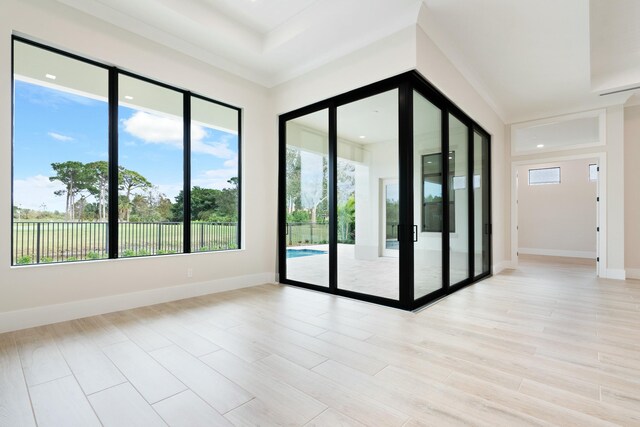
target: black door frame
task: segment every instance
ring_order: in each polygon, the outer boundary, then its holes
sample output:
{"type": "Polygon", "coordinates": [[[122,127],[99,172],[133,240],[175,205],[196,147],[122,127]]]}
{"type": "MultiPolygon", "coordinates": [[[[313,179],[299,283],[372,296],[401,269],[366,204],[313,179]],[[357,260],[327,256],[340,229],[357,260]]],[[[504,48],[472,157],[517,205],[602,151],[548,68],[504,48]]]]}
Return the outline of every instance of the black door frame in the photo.
{"type": "MultiPolygon", "coordinates": [[[[287,284],[407,310],[413,310],[482,279],[492,274],[491,209],[491,137],[488,133],[424,78],[421,74],[413,70],[280,115],[279,120],[278,228],[278,262],[280,283],[287,284]],[[400,200],[398,234],[400,255],[399,276],[399,299],[395,300],[338,288],[337,261],[337,107],[394,89],[398,89],[398,163],[400,200]],[[469,246],[469,273],[466,279],[449,287],[449,233],[442,233],[443,280],[441,288],[414,301],[414,280],[413,231],[415,220],[413,216],[413,97],[414,90],[442,111],[442,124],[441,138],[443,177],[448,176],[448,163],[445,157],[449,147],[448,120],[450,113],[467,126],[469,130],[468,146],[469,246]],[[287,225],[286,220],[286,170],[284,166],[286,159],[286,122],[324,109],[328,110],[328,182],[329,204],[329,286],[325,287],[287,279],[286,244],[287,225]],[[473,191],[474,131],[488,140],[488,195],[489,269],[474,278],[474,196],[473,191]]],[[[449,196],[447,179],[443,179],[443,230],[449,230],[449,196]]]]}

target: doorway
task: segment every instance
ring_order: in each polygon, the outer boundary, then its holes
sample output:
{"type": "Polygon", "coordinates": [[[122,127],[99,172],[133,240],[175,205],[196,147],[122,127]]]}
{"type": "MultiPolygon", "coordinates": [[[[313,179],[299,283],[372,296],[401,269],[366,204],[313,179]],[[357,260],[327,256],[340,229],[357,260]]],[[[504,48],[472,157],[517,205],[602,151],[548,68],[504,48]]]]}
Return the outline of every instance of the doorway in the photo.
{"type": "Polygon", "coordinates": [[[603,171],[606,153],[596,153],[559,157],[550,157],[512,163],[512,250],[514,263],[513,267],[521,267],[520,261],[525,261],[524,265],[557,262],[580,265],[582,269],[592,268],[594,275],[603,276],[606,254],[606,226],[606,212],[605,175],[603,171]]]}

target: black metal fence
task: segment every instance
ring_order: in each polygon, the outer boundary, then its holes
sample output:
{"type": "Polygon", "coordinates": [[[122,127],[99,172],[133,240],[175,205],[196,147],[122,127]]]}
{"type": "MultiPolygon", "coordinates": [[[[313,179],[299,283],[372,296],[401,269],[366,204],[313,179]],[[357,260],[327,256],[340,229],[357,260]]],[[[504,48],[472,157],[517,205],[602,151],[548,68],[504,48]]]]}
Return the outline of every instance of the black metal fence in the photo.
{"type": "MultiPolygon", "coordinates": [[[[108,257],[108,224],[103,222],[47,222],[13,221],[12,264],[17,265],[100,259],[108,257]]],[[[119,257],[127,257],[181,253],[183,249],[183,224],[176,222],[123,222],[118,224],[119,232],[119,242],[118,249],[119,257]]],[[[191,222],[191,248],[192,252],[234,249],[238,247],[238,225],[234,222],[191,222]]]]}
{"type": "MultiPolygon", "coordinates": [[[[297,222],[299,223],[286,223],[287,246],[300,246],[316,244],[325,244],[329,243],[329,227],[328,223],[297,222]]],[[[338,243],[353,243],[355,240],[355,228],[353,223],[340,223],[338,226],[338,243]]]]}

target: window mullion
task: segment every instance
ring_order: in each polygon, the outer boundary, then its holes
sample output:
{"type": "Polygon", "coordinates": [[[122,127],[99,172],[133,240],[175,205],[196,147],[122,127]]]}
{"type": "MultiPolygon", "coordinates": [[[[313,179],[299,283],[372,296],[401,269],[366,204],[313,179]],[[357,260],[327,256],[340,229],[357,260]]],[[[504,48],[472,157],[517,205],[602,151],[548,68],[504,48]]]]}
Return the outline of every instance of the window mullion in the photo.
{"type": "Polygon", "coordinates": [[[183,183],[183,253],[191,253],[191,96],[189,92],[184,92],[183,109],[183,168],[184,172],[183,183]]]}
{"type": "Polygon", "coordinates": [[[108,94],[109,124],[108,159],[109,160],[108,197],[109,204],[108,211],[108,258],[118,258],[119,237],[118,228],[118,198],[119,194],[118,169],[118,70],[115,68],[109,68],[109,90],[108,94]]]}

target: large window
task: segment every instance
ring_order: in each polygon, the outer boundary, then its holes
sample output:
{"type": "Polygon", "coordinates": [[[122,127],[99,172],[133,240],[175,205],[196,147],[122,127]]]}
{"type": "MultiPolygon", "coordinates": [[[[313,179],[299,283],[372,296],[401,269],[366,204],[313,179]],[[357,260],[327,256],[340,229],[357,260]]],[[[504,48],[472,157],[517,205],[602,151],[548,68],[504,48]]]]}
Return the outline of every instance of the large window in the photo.
{"type": "Polygon", "coordinates": [[[173,202],[183,188],[183,155],[184,151],[183,110],[183,95],[179,92],[128,76],[120,76],[118,84],[118,142],[118,185],[119,255],[124,257],[183,252],[183,207],[173,202]]]}
{"type": "MultiPolygon", "coordinates": [[[[239,146],[239,118],[237,110],[201,98],[191,97],[191,104],[191,192],[190,196],[191,226],[191,251],[196,252],[233,249],[238,248],[239,230],[239,146]]],[[[178,200],[181,200],[182,194],[178,194],[178,200]]],[[[178,208],[176,214],[180,213],[178,208]]]]}
{"type": "Polygon", "coordinates": [[[240,248],[240,110],[175,88],[15,37],[13,41],[14,91],[12,265],[21,265],[235,249],[240,248]]]}

